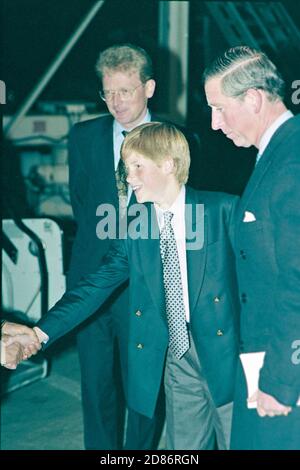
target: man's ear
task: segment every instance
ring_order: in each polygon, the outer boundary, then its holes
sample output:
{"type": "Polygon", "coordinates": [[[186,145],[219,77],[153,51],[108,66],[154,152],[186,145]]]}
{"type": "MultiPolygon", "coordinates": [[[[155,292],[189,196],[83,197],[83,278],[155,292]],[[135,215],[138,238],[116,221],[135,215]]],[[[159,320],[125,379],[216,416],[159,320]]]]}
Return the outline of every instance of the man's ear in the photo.
{"type": "Polygon", "coordinates": [[[152,97],[154,93],[156,85],[156,83],[154,79],[151,79],[147,81],[145,85],[145,90],[146,96],[148,99],[152,97]]]}
{"type": "Polygon", "coordinates": [[[248,89],[245,96],[245,100],[250,106],[255,114],[257,114],[260,110],[262,106],[264,97],[263,96],[262,91],[258,89],[251,88],[249,89],[248,89]]]}
{"type": "Polygon", "coordinates": [[[164,161],[163,163],[163,167],[165,174],[169,174],[174,173],[175,166],[175,162],[174,161],[171,157],[167,157],[164,161]]]}

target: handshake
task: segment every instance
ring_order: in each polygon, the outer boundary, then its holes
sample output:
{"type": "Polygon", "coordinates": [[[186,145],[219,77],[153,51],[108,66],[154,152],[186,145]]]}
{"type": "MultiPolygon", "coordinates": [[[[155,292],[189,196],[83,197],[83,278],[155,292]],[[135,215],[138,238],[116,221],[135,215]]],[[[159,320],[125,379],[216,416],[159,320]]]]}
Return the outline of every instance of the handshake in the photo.
{"type": "Polygon", "coordinates": [[[1,326],[1,365],[9,369],[16,369],[17,365],[23,360],[27,359],[36,354],[41,348],[41,344],[42,340],[39,336],[39,332],[35,332],[35,328],[30,328],[24,325],[23,325],[6,321],[1,326]]]}

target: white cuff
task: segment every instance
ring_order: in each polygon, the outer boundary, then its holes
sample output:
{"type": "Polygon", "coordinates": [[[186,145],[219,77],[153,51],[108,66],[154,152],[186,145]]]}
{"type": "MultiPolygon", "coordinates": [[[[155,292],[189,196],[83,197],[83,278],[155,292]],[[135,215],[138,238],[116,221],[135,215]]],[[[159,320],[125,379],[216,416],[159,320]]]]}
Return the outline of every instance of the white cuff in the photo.
{"type": "Polygon", "coordinates": [[[33,327],[33,329],[35,332],[40,342],[46,344],[49,340],[49,336],[45,333],[38,327],[33,327]]]}

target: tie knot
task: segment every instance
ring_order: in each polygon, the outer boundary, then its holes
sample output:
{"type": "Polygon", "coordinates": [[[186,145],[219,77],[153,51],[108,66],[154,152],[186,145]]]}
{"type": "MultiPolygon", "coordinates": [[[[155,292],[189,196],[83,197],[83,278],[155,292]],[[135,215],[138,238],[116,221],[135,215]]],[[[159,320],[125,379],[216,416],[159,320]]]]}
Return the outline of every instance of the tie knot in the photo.
{"type": "Polygon", "coordinates": [[[128,133],[128,131],[124,130],[123,129],[122,134],[124,137],[125,138],[128,133]]]}
{"type": "Polygon", "coordinates": [[[170,224],[174,214],[173,213],[169,211],[165,211],[163,214],[164,220],[164,224],[170,224]]]}

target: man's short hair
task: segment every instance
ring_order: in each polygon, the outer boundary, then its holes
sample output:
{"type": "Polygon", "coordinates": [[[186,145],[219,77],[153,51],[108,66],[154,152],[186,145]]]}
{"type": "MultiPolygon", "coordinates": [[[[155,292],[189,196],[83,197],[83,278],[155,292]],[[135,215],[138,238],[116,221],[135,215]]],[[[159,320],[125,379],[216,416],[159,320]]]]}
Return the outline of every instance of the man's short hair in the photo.
{"type": "Polygon", "coordinates": [[[107,71],[112,72],[110,71],[130,72],[137,71],[139,74],[141,82],[145,83],[153,77],[153,73],[152,60],[145,50],[140,47],[129,43],[114,45],[101,52],[96,63],[96,72],[102,82],[103,76],[107,71]]]}
{"type": "Polygon", "coordinates": [[[163,162],[166,158],[170,158],[174,161],[175,167],[175,175],[179,184],[185,184],[188,178],[190,162],[190,154],[188,142],[182,132],[173,124],[165,122],[150,122],[137,127],[128,134],[124,140],[121,149],[121,154],[124,161],[133,151],[153,161],[158,165],[163,162]]]}
{"type": "Polygon", "coordinates": [[[285,83],[276,67],[264,52],[255,49],[248,46],[237,46],[227,50],[227,51],[212,62],[205,70],[203,76],[204,85],[210,78],[221,78],[221,87],[224,95],[232,97],[243,97],[247,90],[251,88],[264,90],[268,97],[269,101],[283,100],[285,91],[285,83]]]}

